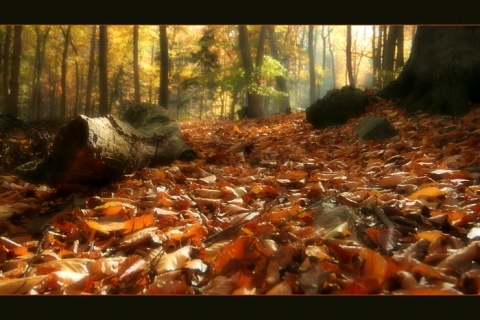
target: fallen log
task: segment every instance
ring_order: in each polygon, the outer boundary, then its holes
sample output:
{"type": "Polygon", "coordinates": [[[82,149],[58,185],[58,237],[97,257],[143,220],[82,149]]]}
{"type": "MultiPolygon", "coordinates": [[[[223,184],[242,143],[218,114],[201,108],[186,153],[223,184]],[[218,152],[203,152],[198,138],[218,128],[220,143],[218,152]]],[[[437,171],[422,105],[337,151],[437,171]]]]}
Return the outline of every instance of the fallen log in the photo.
{"type": "Polygon", "coordinates": [[[178,123],[164,114],[160,114],[147,107],[138,109],[129,113],[125,120],[130,122],[123,121],[111,115],[105,117],[93,118],[81,115],[69,122],[60,129],[54,141],[52,151],[44,160],[29,162],[18,167],[17,171],[22,179],[31,182],[53,185],[66,184],[75,184],[98,185],[105,184],[122,175],[146,167],[151,167],[159,165],[167,165],[177,159],[188,161],[194,159],[196,155],[195,151],[184,143],[178,123]]]}

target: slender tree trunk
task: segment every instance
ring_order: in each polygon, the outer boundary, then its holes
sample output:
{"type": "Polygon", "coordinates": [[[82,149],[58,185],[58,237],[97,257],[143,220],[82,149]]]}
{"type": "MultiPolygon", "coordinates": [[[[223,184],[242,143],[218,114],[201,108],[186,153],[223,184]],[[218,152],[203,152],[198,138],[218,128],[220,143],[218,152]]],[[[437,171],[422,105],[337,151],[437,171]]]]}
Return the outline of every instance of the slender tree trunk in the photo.
{"type": "Polygon", "coordinates": [[[75,94],[74,105],[73,116],[77,116],[79,114],[80,94],[80,87],[81,83],[80,76],[80,69],[78,59],[78,52],[76,46],[74,45],[72,37],[70,37],[70,45],[75,55],[75,94]]]}
{"type": "MultiPolygon", "coordinates": [[[[254,68],[251,55],[248,31],[245,25],[238,26],[239,34],[239,46],[242,59],[243,66],[247,77],[247,84],[254,80],[253,78],[254,68]]],[[[264,116],[260,104],[259,97],[251,88],[247,88],[247,93],[248,107],[247,118],[258,118],[264,116]]]]}
{"type": "Polygon", "coordinates": [[[397,52],[395,66],[395,71],[397,72],[402,68],[404,67],[404,26],[398,26],[397,43],[397,52]]]}
{"type": "Polygon", "coordinates": [[[353,74],[352,57],[352,42],[351,25],[347,25],[347,36],[346,57],[346,67],[348,76],[349,84],[351,87],[355,87],[355,79],[353,74]]]}
{"type": "Polygon", "coordinates": [[[387,72],[393,72],[394,68],[395,52],[395,46],[398,35],[398,26],[390,26],[388,30],[388,33],[387,40],[384,47],[384,57],[382,69],[387,72]]]}
{"type": "Polygon", "coordinates": [[[310,90],[310,105],[314,104],[316,100],[316,80],[315,69],[314,50],[313,41],[314,27],[313,25],[309,25],[308,32],[308,48],[309,64],[309,68],[310,90]]]}
{"type": "Polygon", "coordinates": [[[3,55],[4,57],[2,67],[2,89],[0,93],[2,97],[2,112],[6,112],[6,110],[9,98],[9,76],[10,54],[10,46],[12,30],[13,26],[6,26],[5,37],[3,51],[3,55]]]}
{"type": "Polygon", "coordinates": [[[376,41],[376,27],[374,24],[372,27],[372,52],[372,80],[371,84],[374,88],[377,85],[376,80],[376,75],[378,68],[377,62],[376,45],[375,47],[376,41]]]}
{"type": "MultiPolygon", "coordinates": [[[[265,43],[267,30],[267,26],[266,26],[261,25],[260,30],[259,39],[257,47],[257,53],[256,57],[255,66],[254,77],[255,85],[259,87],[261,86],[262,77],[263,73],[262,68],[265,49],[265,43]]],[[[263,103],[265,97],[261,95],[259,95],[260,105],[262,107],[263,103]]]]}
{"type": "MultiPolygon", "coordinates": [[[[150,77],[149,81],[149,85],[148,102],[151,104],[153,100],[153,82],[151,77],[150,77]]],[[[155,47],[153,43],[152,45],[151,50],[151,66],[153,67],[155,59],[154,60],[155,55],[154,52],[155,47]]]]}
{"type": "Polygon", "coordinates": [[[86,97],[85,106],[85,115],[90,116],[93,112],[91,105],[92,91],[93,83],[93,79],[95,67],[95,59],[96,37],[96,30],[97,26],[93,24],[92,31],[90,43],[90,53],[88,69],[87,74],[86,97]]]}
{"type": "Polygon", "coordinates": [[[375,63],[377,67],[376,70],[375,77],[376,81],[376,85],[381,87],[383,86],[381,72],[382,67],[383,45],[383,33],[384,27],[380,25],[378,29],[379,31],[376,49],[376,55],[375,63]]]}
{"type": "Polygon", "coordinates": [[[19,109],[18,105],[19,93],[19,83],[20,67],[21,61],[20,61],[22,50],[22,36],[23,26],[14,26],[14,33],[13,48],[11,68],[11,74],[9,82],[10,91],[9,93],[7,109],[7,114],[15,116],[19,116],[19,109]]]}
{"type": "Polygon", "coordinates": [[[336,79],[335,64],[335,60],[332,43],[331,42],[331,37],[329,32],[328,36],[329,52],[330,52],[332,69],[332,75],[333,89],[337,88],[336,87],[336,79]]]}
{"type": "Polygon", "coordinates": [[[108,95],[108,57],[108,33],[107,26],[101,24],[99,27],[99,94],[100,98],[99,101],[99,112],[100,116],[105,116],[109,113],[108,95]]]}
{"type": "Polygon", "coordinates": [[[69,43],[71,30],[71,26],[68,26],[65,31],[62,27],[60,27],[62,31],[64,38],[64,47],[62,55],[61,76],[61,103],[60,107],[61,111],[61,118],[64,119],[66,118],[66,90],[67,82],[66,84],[67,70],[67,63],[69,43]]]}
{"type": "Polygon", "coordinates": [[[141,99],[140,88],[139,65],[139,50],[138,46],[139,36],[139,27],[138,25],[134,25],[133,34],[133,59],[134,81],[134,97],[135,103],[139,104],[141,99]]]}
{"type": "MultiPolygon", "coordinates": [[[[281,112],[283,112],[287,114],[291,114],[291,109],[289,96],[287,86],[286,80],[284,76],[276,76],[275,79],[280,92],[282,92],[286,95],[282,99],[280,103],[281,112]]],[[[274,26],[268,26],[267,29],[269,35],[269,39],[271,52],[272,57],[278,61],[280,61],[275,32],[274,26]]]]}
{"type": "Polygon", "coordinates": [[[30,103],[29,118],[34,119],[40,119],[42,114],[41,105],[41,79],[43,71],[45,58],[46,46],[47,41],[49,32],[51,27],[46,27],[46,29],[42,32],[39,26],[35,26],[35,30],[37,35],[36,60],[36,63],[34,69],[33,83],[32,90],[32,94],[30,103]]]}
{"type": "Polygon", "coordinates": [[[170,108],[169,107],[169,97],[168,84],[169,62],[168,45],[167,30],[167,26],[163,25],[160,28],[160,70],[161,68],[160,77],[160,87],[159,104],[166,109],[170,108]]]}

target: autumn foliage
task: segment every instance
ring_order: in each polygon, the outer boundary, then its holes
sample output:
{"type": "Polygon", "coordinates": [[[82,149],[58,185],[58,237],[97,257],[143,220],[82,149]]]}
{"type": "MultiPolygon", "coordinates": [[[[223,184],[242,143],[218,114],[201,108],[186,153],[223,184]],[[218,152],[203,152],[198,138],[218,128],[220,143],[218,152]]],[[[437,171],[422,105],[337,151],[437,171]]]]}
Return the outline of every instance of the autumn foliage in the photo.
{"type": "Polygon", "coordinates": [[[0,176],[0,294],[91,294],[95,295],[118,294],[221,294],[225,295],[266,294],[278,295],[301,294],[337,294],[455,295],[480,293],[480,219],[480,156],[478,152],[480,137],[480,111],[475,109],[461,118],[420,114],[409,115],[380,101],[368,110],[368,114],[385,115],[398,131],[398,135],[382,142],[362,140],[355,136],[354,129],[360,118],[352,119],[345,125],[316,130],[307,122],[303,113],[240,121],[194,121],[181,123],[185,141],[198,152],[199,158],[191,162],[176,161],[171,165],[144,169],[127,175],[121,180],[98,189],[70,186],[50,187],[25,183],[14,175],[0,176]]]}

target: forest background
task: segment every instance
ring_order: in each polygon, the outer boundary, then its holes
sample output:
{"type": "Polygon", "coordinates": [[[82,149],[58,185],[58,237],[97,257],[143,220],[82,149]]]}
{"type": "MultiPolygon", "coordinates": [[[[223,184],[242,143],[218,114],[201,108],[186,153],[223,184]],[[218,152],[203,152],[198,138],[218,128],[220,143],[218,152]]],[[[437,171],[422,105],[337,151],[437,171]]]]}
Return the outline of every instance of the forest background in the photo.
{"type": "Polygon", "coordinates": [[[69,119],[79,114],[97,116],[109,113],[120,115],[132,103],[159,104],[175,112],[177,119],[235,119],[239,110],[248,105],[248,94],[253,92],[259,96],[259,104],[263,115],[303,110],[332,89],[348,85],[361,88],[381,89],[400,73],[409,54],[416,29],[414,25],[254,25],[247,26],[225,25],[48,25],[0,25],[0,114],[12,114],[30,120],[53,119],[69,119]]]}

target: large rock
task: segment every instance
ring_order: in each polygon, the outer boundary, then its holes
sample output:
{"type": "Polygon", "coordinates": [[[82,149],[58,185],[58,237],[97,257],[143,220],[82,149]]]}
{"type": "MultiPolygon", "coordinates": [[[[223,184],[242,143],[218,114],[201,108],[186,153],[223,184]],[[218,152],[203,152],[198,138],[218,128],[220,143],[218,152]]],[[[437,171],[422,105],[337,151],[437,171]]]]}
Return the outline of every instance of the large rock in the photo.
{"type": "Polygon", "coordinates": [[[379,116],[369,116],[362,119],[356,126],[355,130],[359,137],[365,140],[371,140],[380,141],[391,137],[396,135],[397,131],[389,122],[387,118],[379,116]]]}
{"type": "Polygon", "coordinates": [[[341,89],[336,89],[328,91],[326,95],[321,99],[317,100],[313,105],[309,106],[306,110],[306,117],[308,122],[312,124],[316,128],[324,128],[333,125],[340,125],[346,123],[348,119],[358,117],[364,113],[369,102],[369,98],[366,93],[359,89],[346,86],[341,89]]]}

